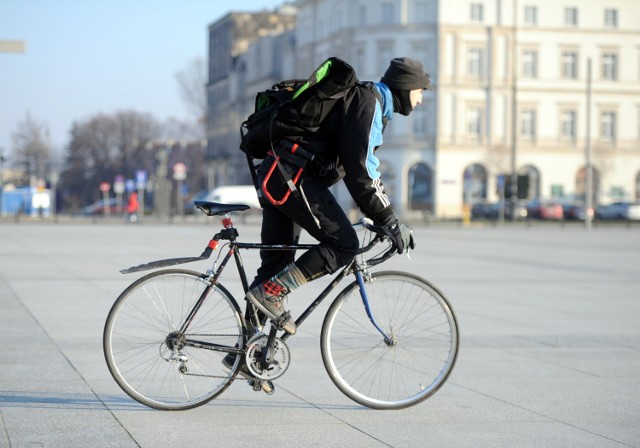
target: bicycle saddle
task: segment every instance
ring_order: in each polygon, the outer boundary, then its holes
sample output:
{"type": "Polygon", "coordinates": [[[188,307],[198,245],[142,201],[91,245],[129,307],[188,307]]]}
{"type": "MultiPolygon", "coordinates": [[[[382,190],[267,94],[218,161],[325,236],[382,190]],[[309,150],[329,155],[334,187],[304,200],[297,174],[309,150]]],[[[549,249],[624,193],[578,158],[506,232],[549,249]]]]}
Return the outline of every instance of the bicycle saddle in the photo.
{"type": "Polygon", "coordinates": [[[194,201],[194,205],[204,213],[208,216],[212,216],[221,215],[234,211],[241,211],[246,210],[250,208],[250,206],[243,204],[228,204],[212,202],[204,201],[194,201]]]}

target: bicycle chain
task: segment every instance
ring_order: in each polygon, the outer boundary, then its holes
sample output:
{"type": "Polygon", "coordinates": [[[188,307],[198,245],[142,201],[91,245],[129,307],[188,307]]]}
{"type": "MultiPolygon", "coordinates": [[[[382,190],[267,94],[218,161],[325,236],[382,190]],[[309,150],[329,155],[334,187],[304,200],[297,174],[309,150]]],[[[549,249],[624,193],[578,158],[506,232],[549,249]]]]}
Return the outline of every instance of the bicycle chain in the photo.
{"type": "Polygon", "coordinates": [[[191,333],[185,333],[184,336],[195,336],[214,337],[236,337],[239,335],[235,334],[209,334],[191,333]]]}
{"type": "MultiPolygon", "coordinates": [[[[185,333],[184,336],[191,336],[212,337],[236,337],[238,334],[213,334],[185,333]]],[[[188,376],[202,377],[213,378],[222,378],[220,379],[228,378],[228,376],[216,375],[212,375],[192,373],[187,372],[181,375],[188,376]]],[[[234,381],[238,378],[237,377],[231,380],[234,381]]]]}
{"type": "MultiPolygon", "coordinates": [[[[199,374],[195,373],[191,373],[187,372],[180,375],[189,376],[201,377],[214,378],[222,378],[220,379],[228,378],[228,376],[215,375],[199,374]]],[[[236,377],[232,380],[235,381],[236,377]]]]}

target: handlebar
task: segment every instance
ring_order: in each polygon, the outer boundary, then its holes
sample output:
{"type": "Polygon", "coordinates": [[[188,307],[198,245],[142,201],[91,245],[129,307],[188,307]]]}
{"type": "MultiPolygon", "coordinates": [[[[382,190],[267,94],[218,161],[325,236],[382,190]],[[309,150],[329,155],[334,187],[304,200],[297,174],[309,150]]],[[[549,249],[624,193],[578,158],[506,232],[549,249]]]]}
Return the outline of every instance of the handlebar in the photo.
{"type": "MultiPolygon", "coordinates": [[[[380,226],[376,226],[370,218],[362,218],[358,223],[354,224],[353,228],[357,228],[361,227],[375,234],[375,237],[367,244],[358,250],[358,256],[368,251],[379,242],[381,242],[388,238],[384,230],[380,226]]],[[[366,261],[367,266],[374,266],[384,262],[397,253],[395,246],[392,243],[388,249],[378,257],[373,257],[366,261]]]]}

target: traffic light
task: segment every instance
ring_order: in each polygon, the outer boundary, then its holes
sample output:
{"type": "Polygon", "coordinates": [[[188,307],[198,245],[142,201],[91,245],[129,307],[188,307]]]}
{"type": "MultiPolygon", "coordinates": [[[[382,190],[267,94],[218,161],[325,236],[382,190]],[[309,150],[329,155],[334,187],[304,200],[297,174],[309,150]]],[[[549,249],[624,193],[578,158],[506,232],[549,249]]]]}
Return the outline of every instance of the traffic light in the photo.
{"type": "Polygon", "coordinates": [[[529,174],[523,175],[517,175],[517,199],[527,199],[529,196],[529,174]]]}

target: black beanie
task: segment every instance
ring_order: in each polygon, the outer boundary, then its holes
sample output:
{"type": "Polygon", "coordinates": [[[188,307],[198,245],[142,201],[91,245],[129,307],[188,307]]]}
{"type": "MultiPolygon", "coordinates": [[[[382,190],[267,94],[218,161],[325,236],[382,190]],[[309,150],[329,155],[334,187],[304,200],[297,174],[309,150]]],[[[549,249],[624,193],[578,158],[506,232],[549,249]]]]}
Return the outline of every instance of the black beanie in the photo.
{"type": "Polygon", "coordinates": [[[429,79],[430,77],[424,70],[422,63],[416,60],[406,57],[395,58],[391,61],[389,66],[381,80],[385,84],[392,89],[400,91],[404,90],[427,89],[431,88],[429,79]]]}

